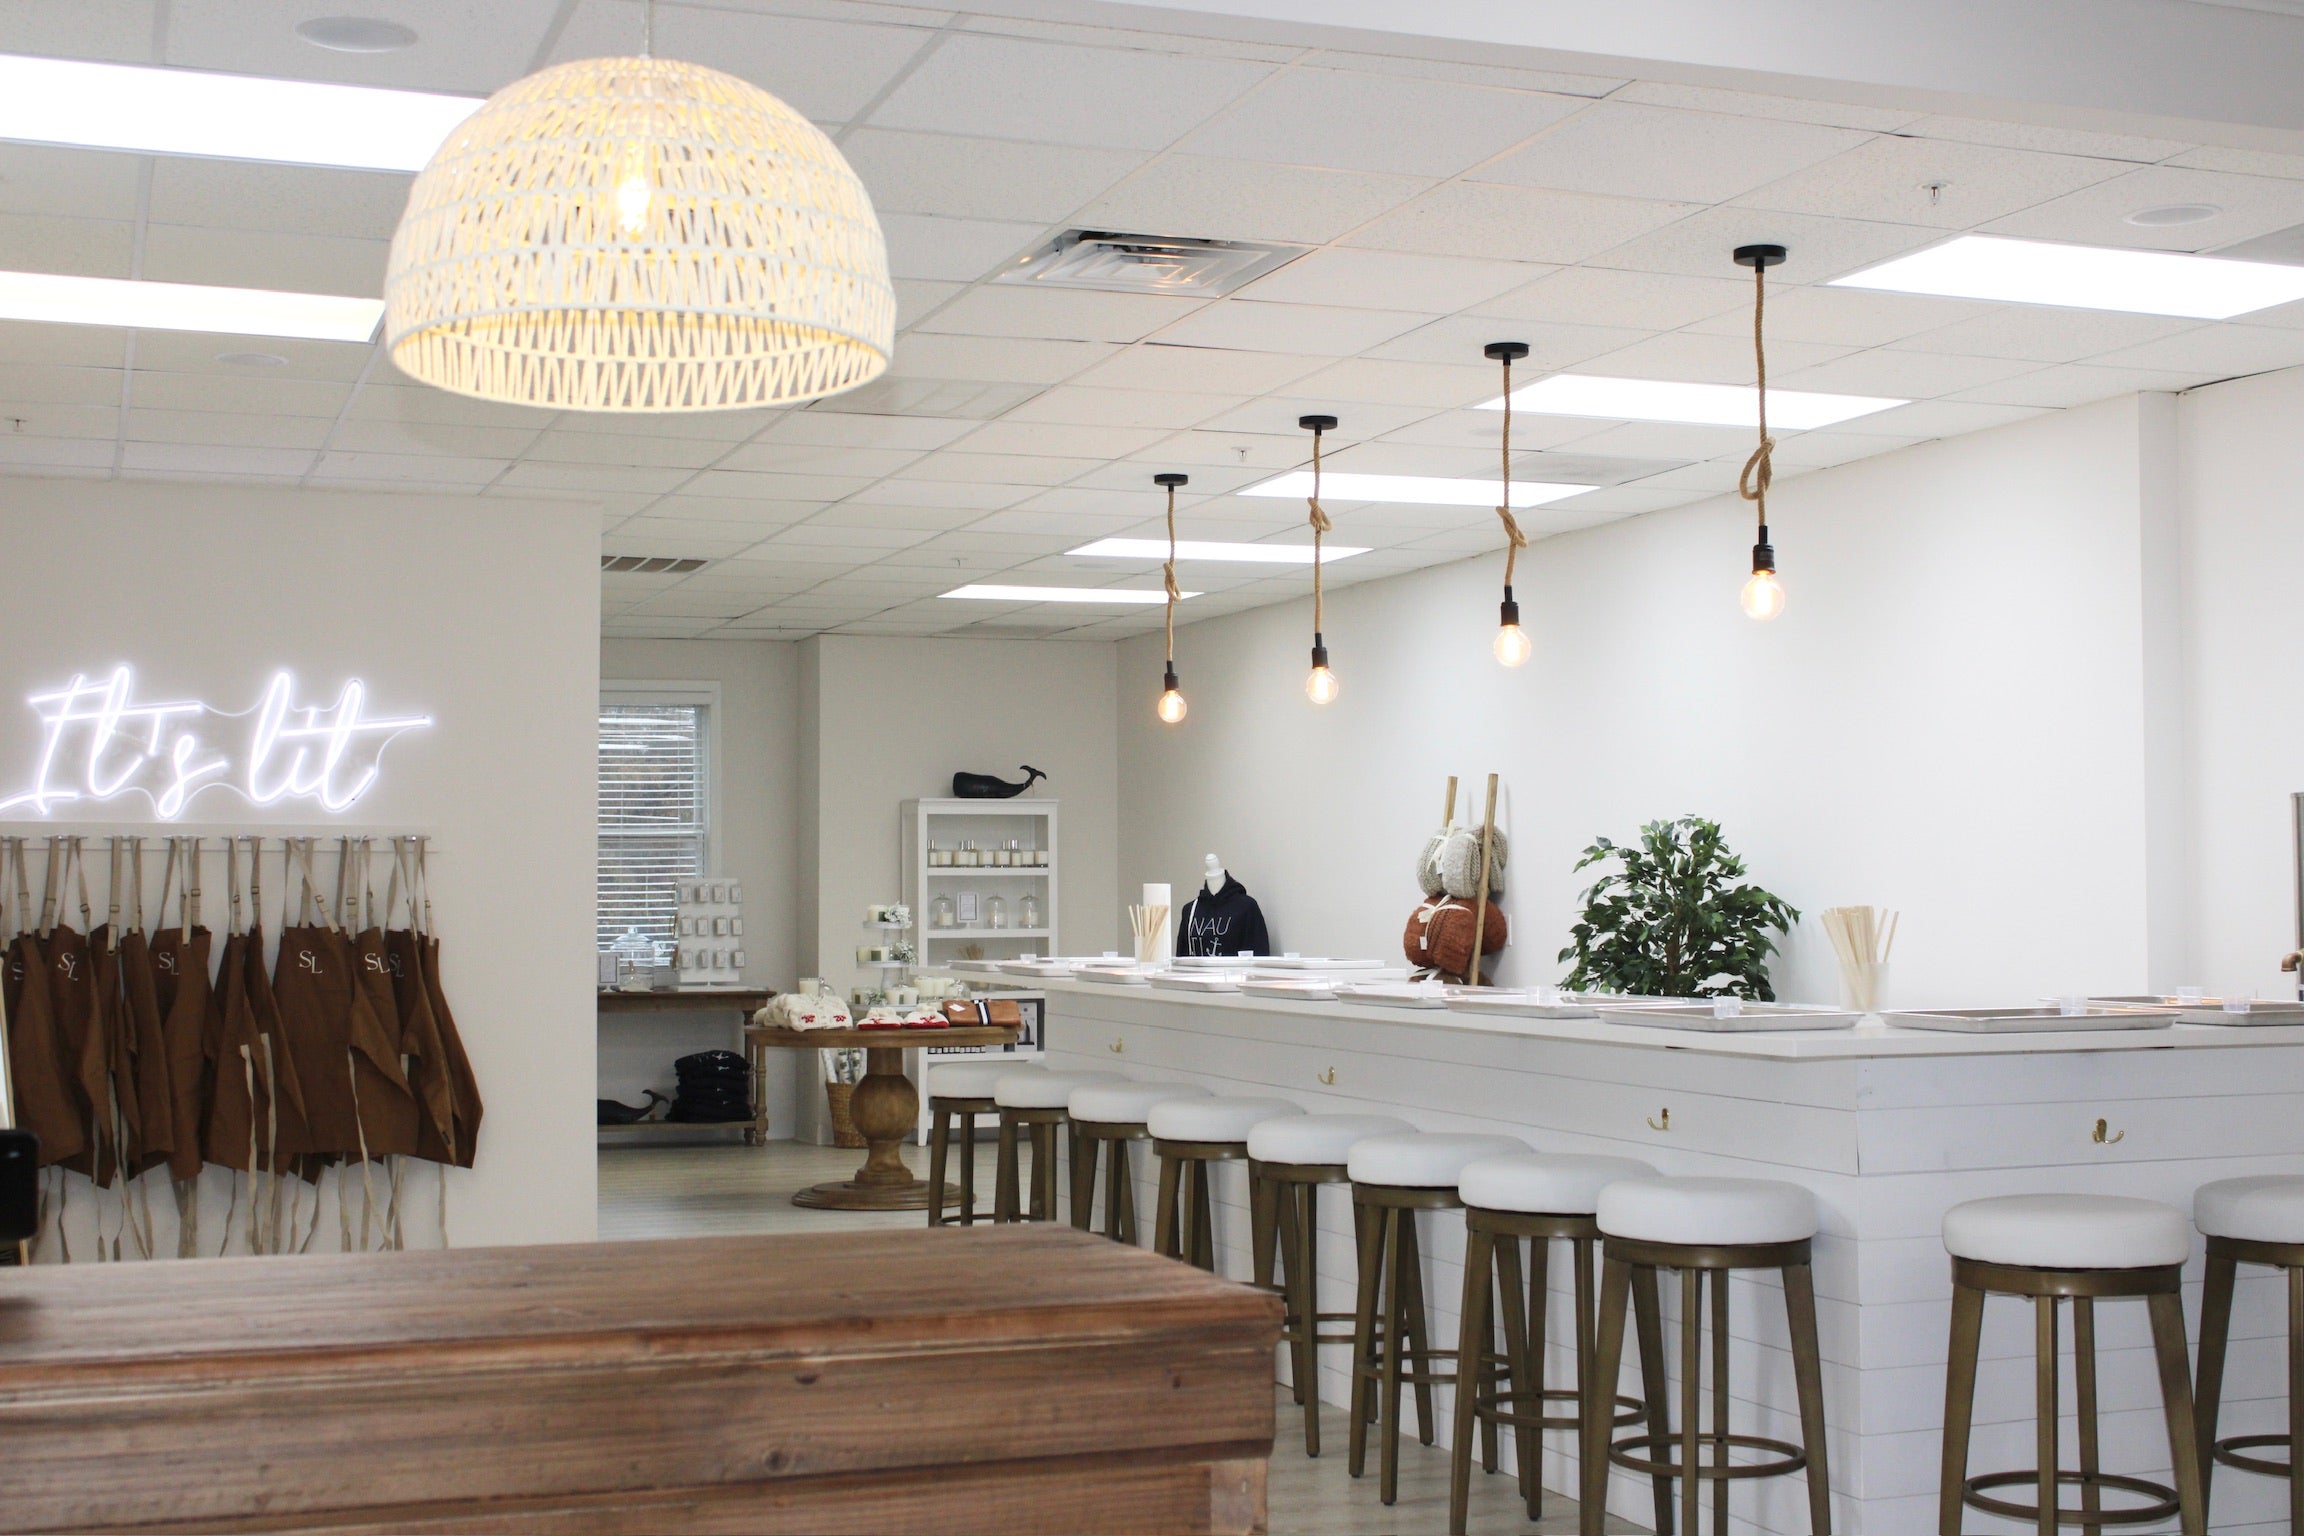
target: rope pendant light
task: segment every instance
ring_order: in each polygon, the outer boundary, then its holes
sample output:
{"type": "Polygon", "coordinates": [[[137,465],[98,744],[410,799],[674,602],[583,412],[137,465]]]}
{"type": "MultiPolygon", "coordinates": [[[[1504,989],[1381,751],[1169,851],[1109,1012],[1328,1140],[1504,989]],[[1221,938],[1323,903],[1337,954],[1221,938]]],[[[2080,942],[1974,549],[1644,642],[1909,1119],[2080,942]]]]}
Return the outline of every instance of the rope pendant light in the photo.
{"type": "Polygon", "coordinates": [[[699,65],[652,57],[652,2],[642,56],[583,60],[550,67],[503,88],[451,133],[416,180],[390,250],[385,288],[387,344],[394,364],[415,379],[467,396],[546,408],[624,412],[687,412],[791,404],[839,393],[879,376],[892,354],[895,307],[882,233],[861,182],[828,137],[784,102],[743,80],[699,65]]]}
{"type": "Polygon", "coordinates": [[[1313,561],[1314,631],[1310,670],[1305,687],[1307,698],[1318,706],[1333,702],[1341,688],[1329,664],[1328,652],[1324,642],[1324,597],[1322,575],[1322,538],[1333,526],[1320,501],[1323,433],[1339,425],[1335,416],[1313,414],[1299,417],[1299,427],[1313,433],[1312,490],[1308,498],[1309,520],[1313,535],[1313,561]]]}
{"type": "Polygon", "coordinates": [[[1733,260],[1754,270],[1755,289],[1754,322],[1758,444],[1739,475],[1739,495],[1757,506],[1757,539],[1752,552],[1751,575],[1741,591],[1742,610],[1754,620],[1770,620],[1782,612],[1786,596],[1776,573],[1775,553],[1770,539],[1765,498],[1772,479],[1772,452],[1775,445],[1767,427],[1767,384],[1764,342],[1765,272],[1770,266],[1783,264],[1788,254],[1782,245],[1756,244],[1736,248],[1733,260]]]}
{"type": "Polygon", "coordinates": [[[1175,514],[1175,494],[1178,487],[1188,484],[1188,475],[1176,472],[1164,472],[1154,476],[1154,483],[1166,489],[1167,497],[1167,527],[1169,554],[1163,569],[1166,594],[1166,661],[1163,689],[1156,706],[1157,719],[1170,726],[1179,723],[1186,717],[1187,705],[1179,687],[1174,658],[1174,618],[1180,592],[1175,573],[1176,547],[1175,514]]]}
{"type": "Polygon", "coordinates": [[[1520,625],[1519,608],[1512,589],[1518,552],[1529,543],[1510,509],[1511,479],[1511,423],[1512,401],[1511,370],[1513,362],[1529,355],[1530,346],[1523,342],[1493,342],[1484,347],[1484,355],[1500,362],[1502,371],[1502,411],[1500,498],[1496,511],[1507,537],[1507,557],[1498,630],[1491,648],[1497,661],[1507,668],[1519,668],[1530,659],[1534,645],[1520,625]]]}

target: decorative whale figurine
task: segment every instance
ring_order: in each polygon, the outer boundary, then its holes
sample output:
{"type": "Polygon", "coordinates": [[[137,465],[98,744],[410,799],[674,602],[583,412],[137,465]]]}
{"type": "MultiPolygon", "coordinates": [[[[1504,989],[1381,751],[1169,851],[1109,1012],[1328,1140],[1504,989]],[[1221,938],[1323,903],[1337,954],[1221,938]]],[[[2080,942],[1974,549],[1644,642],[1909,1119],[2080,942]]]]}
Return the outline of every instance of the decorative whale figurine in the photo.
{"type": "Polygon", "coordinates": [[[953,778],[952,791],[954,797],[968,799],[999,799],[1019,796],[1031,787],[1035,781],[1046,778],[1046,774],[1028,764],[1019,765],[1028,776],[1022,782],[1010,783],[993,776],[969,772],[956,772],[953,778]]]}

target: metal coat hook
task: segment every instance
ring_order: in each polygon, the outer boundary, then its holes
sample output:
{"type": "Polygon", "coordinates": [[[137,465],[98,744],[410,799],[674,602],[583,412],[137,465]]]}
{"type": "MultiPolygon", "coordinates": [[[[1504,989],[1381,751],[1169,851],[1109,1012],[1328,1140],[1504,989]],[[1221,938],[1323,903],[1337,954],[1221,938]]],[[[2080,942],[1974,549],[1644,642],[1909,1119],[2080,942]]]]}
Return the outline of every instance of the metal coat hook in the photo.
{"type": "Polygon", "coordinates": [[[1322,1073],[1318,1075],[1317,1080],[1324,1085],[1333,1086],[1337,1080],[1337,1070],[1331,1065],[1322,1073]]]}
{"type": "Polygon", "coordinates": [[[1109,1044],[1108,1049],[1113,1053],[1124,1053],[1124,1041],[1120,1039],[1116,1038],[1109,1044]]]}
{"type": "Polygon", "coordinates": [[[1660,1117],[1647,1117],[1647,1123],[1650,1129],[1658,1131],[1669,1131],[1671,1127],[1669,1106],[1661,1110],[1660,1117]]]}
{"type": "Polygon", "coordinates": [[[2096,1143],[2107,1145],[2116,1144],[2124,1139],[2125,1131],[2108,1134],[2108,1121],[2100,1117],[2095,1123],[2091,1139],[2096,1143]]]}

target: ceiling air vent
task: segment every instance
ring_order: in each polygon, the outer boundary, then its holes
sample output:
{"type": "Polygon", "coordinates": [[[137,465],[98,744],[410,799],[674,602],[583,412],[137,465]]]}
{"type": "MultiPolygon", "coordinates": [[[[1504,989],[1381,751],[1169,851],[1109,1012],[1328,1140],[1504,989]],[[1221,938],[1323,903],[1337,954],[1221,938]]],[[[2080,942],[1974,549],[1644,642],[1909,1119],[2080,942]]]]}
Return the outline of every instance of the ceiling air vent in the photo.
{"type": "Polygon", "coordinates": [[[697,558],[647,557],[632,555],[604,555],[600,558],[602,572],[677,575],[691,573],[704,567],[708,562],[697,558]]]}
{"type": "Polygon", "coordinates": [[[1305,253],[1305,247],[1071,229],[999,275],[998,282],[1130,293],[1193,296],[1225,295],[1305,253]]]}

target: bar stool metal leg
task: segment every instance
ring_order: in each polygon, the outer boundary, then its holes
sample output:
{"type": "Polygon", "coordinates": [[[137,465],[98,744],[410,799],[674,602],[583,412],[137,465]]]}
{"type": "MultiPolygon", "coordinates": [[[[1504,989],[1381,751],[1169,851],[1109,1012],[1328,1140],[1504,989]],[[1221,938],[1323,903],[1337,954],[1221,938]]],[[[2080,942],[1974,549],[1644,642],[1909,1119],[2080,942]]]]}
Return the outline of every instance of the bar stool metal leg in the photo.
{"type": "Polygon", "coordinates": [[[944,1225],[944,1193],[946,1186],[946,1160],[951,1128],[951,1112],[943,1103],[932,1100],[932,1123],[930,1135],[930,1164],[928,1182],[927,1224],[932,1228],[944,1225]]]}
{"type": "Polygon", "coordinates": [[[1355,1340],[1350,1400],[1350,1442],[1348,1472],[1355,1479],[1363,1474],[1367,1434],[1371,1417],[1370,1368],[1374,1364],[1378,1338],[1377,1321],[1382,1261],[1385,1251],[1382,1215],[1354,1201],[1359,1230],[1355,1340]]]}
{"type": "Polygon", "coordinates": [[[999,1118],[997,1137],[996,1183],[994,1221],[1000,1224],[1013,1223],[1019,1219],[1020,1196],[1017,1135],[1018,1125],[1009,1113],[1003,1112],[999,1118]]]}
{"type": "Polygon", "coordinates": [[[1070,1179],[1071,1223],[1076,1230],[1091,1231],[1095,1199],[1097,1164],[1103,1138],[1087,1136],[1076,1123],[1072,1126],[1070,1179]]]}
{"type": "Polygon", "coordinates": [[[959,1115],[960,1154],[960,1223],[965,1226],[973,1226],[976,1220],[976,1188],[974,1167],[975,1151],[975,1111],[963,1110],[959,1115]]]}
{"type": "Polygon", "coordinates": [[[1163,1257],[1179,1258],[1182,1251],[1177,1207],[1182,1163],[1179,1158],[1162,1153],[1159,1159],[1159,1178],[1156,1201],[1154,1243],[1155,1251],[1163,1257]]]}
{"type": "Polygon", "coordinates": [[[2212,1475],[2216,1464],[2289,1480],[2290,1529],[2304,1532],[2304,1480],[2296,1472],[2304,1463],[2304,1245],[2208,1236],[2207,1257],[2195,1402],[2197,1457],[2203,1481],[2203,1511],[2212,1501],[2212,1475]],[[2288,1427],[2286,1431],[2217,1438],[2231,1314],[2239,1264],[2252,1263],[2280,1269],[2286,1282],[2288,1427]],[[2288,1458],[2284,1463],[2251,1452],[2286,1446],[2288,1458]]]}

